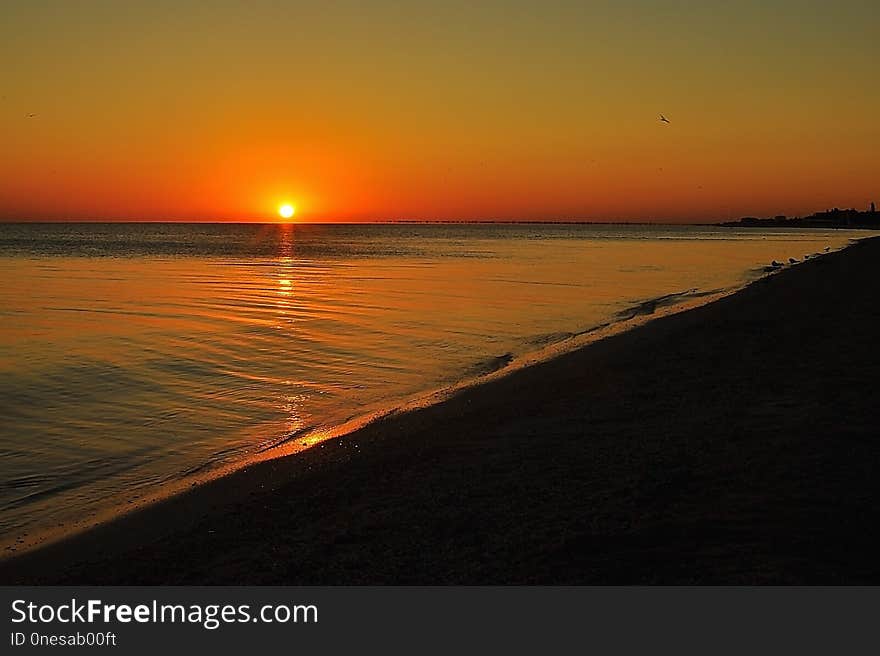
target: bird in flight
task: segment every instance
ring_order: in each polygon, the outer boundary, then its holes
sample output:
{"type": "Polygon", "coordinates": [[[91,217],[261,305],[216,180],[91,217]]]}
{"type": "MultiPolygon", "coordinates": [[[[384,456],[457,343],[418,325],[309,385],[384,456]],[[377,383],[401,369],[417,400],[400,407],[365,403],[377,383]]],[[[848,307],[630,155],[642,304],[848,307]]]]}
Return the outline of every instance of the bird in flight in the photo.
{"type": "Polygon", "coordinates": [[[660,116],[659,120],[664,123],[668,124],[671,122],[662,114],[660,114],[660,116]]]}
{"type": "Polygon", "coordinates": [[[36,116],[36,114],[32,113],[30,113],[26,115],[26,118],[35,118],[36,116]]]}

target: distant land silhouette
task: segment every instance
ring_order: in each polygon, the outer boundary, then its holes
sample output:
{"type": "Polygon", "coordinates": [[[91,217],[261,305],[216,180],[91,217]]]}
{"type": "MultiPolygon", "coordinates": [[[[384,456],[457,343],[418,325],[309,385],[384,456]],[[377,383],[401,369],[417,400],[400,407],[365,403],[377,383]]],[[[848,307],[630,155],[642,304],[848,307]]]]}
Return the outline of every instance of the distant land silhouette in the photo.
{"type": "Polygon", "coordinates": [[[770,218],[745,217],[735,221],[724,222],[717,225],[728,227],[756,227],[760,228],[773,227],[782,227],[803,228],[807,227],[830,228],[849,228],[880,229],[880,214],[872,201],[867,211],[861,211],[854,209],[845,209],[835,208],[820,212],[804,217],[788,217],[781,215],[770,218]]]}

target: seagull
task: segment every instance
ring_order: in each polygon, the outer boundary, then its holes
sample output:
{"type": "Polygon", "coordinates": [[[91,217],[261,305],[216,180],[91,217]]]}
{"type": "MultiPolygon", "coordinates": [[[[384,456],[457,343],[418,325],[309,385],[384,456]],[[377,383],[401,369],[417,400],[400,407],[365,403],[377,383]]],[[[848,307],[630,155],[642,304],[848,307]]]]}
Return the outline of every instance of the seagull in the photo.
{"type": "Polygon", "coordinates": [[[30,113],[26,115],[26,118],[35,118],[36,116],[36,114],[32,113],[30,113]]]}
{"type": "Polygon", "coordinates": [[[671,122],[662,114],[660,114],[660,116],[659,120],[662,122],[669,124],[671,122]]]}

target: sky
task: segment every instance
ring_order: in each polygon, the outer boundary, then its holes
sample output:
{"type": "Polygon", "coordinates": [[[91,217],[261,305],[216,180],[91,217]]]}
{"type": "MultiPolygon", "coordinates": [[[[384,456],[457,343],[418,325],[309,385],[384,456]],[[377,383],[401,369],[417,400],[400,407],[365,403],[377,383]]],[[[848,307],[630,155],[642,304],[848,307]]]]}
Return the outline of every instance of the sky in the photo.
{"type": "Polygon", "coordinates": [[[880,4],[875,0],[654,2],[460,1],[184,2],[3,0],[0,10],[0,220],[201,220],[272,221],[281,203],[293,204],[300,221],[441,220],[489,219],[699,222],[753,215],[799,215],[834,206],[862,208],[880,199],[880,95],[876,71],[880,57],[880,4]]]}

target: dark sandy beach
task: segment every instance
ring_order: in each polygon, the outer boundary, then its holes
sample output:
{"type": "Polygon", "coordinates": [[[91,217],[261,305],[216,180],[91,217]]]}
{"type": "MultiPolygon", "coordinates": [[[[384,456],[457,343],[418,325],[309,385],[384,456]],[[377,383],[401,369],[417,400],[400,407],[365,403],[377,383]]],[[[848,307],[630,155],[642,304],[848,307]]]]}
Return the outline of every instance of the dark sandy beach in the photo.
{"type": "Polygon", "coordinates": [[[880,239],[872,239],[759,280],[741,292],[705,306],[661,319],[459,394],[440,404],[389,418],[301,454],[258,464],[87,532],[0,563],[1,583],[173,584],[802,583],[880,583],[880,430],[876,387],[880,373],[880,298],[876,293],[880,262],[880,239]]]}

